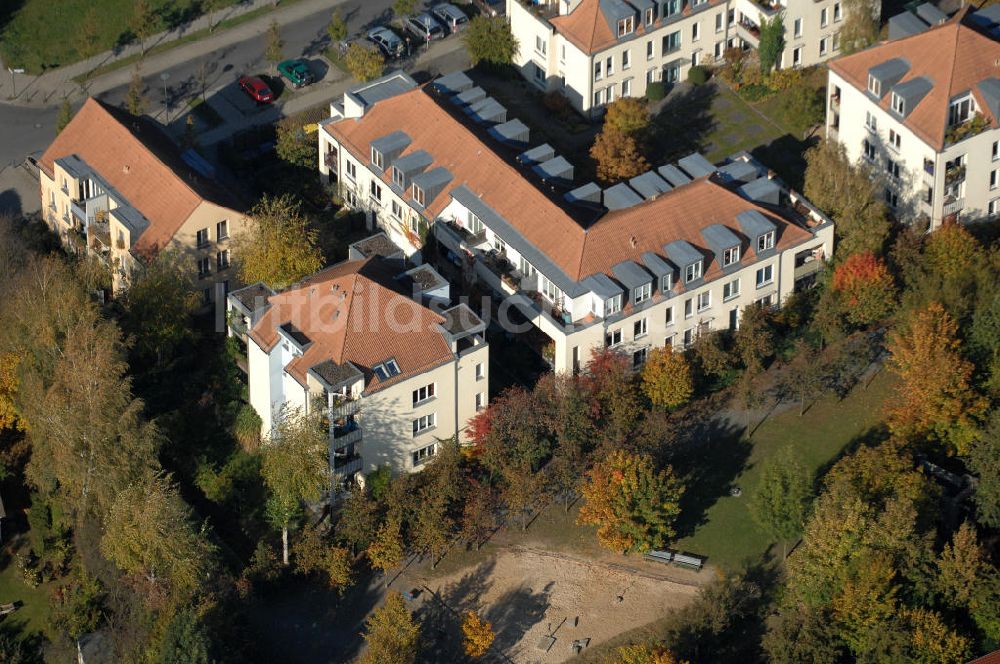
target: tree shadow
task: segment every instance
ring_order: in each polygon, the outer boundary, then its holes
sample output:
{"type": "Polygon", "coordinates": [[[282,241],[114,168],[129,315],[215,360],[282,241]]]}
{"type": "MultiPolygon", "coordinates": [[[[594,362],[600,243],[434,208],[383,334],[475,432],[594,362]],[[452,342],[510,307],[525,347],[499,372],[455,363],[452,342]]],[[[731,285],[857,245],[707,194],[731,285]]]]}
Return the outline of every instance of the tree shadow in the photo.
{"type": "Polygon", "coordinates": [[[20,216],[22,213],[22,203],[20,194],[15,189],[9,189],[0,193],[0,213],[7,213],[13,216],[20,216]]]}
{"type": "Polygon", "coordinates": [[[510,649],[522,640],[527,631],[542,620],[549,605],[549,586],[536,593],[532,588],[522,585],[505,593],[494,601],[483,617],[493,624],[495,634],[494,647],[504,650],[510,649]]]}
{"type": "Polygon", "coordinates": [[[424,602],[416,614],[422,624],[423,644],[420,661],[429,662],[450,662],[463,661],[465,657],[462,647],[463,637],[461,625],[464,614],[468,611],[481,609],[481,599],[493,585],[490,579],[496,561],[492,559],[481,564],[457,581],[439,590],[431,590],[431,594],[424,602]]]}
{"type": "Polygon", "coordinates": [[[14,16],[18,13],[25,3],[25,0],[4,0],[4,2],[0,3],[0,34],[2,34],[7,25],[13,20],[14,16]]]}
{"type": "Polygon", "coordinates": [[[694,152],[704,152],[708,146],[707,136],[716,129],[717,124],[710,112],[713,103],[719,93],[713,84],[698,86],[677,86],[654,110],[655,115],[652,120],[647,141],[649,157],[654,164],[668,163],[694,152]]]}
{"type": "Polygon", "coordinates": [[[818,144],[819,140],[818,134],[802,140],[788,133],[764,145],[759,146],[751,151],[753,157],[773,170],[792,188],[798,191],[802,191],[804,183],[804,176],[806,165],[804,154],[810,148],[818,144]]]}

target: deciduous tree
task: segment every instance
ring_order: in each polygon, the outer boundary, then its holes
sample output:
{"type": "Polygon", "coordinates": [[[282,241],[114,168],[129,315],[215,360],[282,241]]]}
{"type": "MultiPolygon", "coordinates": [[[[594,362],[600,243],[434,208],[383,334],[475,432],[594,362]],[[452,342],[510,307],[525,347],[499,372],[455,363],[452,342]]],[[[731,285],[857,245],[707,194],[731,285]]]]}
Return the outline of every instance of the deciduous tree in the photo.
{"type": "Polygon", "coordinates": [[[22,430],[26,427],[26,423],[19,415],[16,403],[19,382],[18,369],[21,359],[16,353],[10,352],[0,353],[0,429],[17,429],[22,430]]]}
{"type": "Polygon", "coordinates": [[[301,211],[300,204],[287,194],[276,197],[265,196],[252,208],[245,220],[245,229],[234,237],[235,252],[241,280],[246,283],[261,281],[276,289],[282,289],[322,268],[322,254],[317,244],[317,234],[301,211]]]}
{"type": "Polygon", "coordinates": [[[137,65],[133,70],[128,88],[126,94],[126,108],[130,114],[137,117],[142,115],[145,111],[147,106],[147,100],[144,94],[144,83],[137,65]]]}
{"type": "Polygon", "coordinates": [[[487,653],[495,638],[491,622],[482,619],[476,611],[466,611],[461,627],[465,638],[463,643],[465,652],[468,656],[475,658],[483,657],[487,653]]]}
{"type": "Polygon", "coordinates": [[[147,0],[135,0],[132,5],[133,11],[129,22],[129,26],[134,35],[140,42],[141,55],[144,56],[146,52],[146,40],[150,37],[154,35],[159,24],[157,16],[154,9],[147,0]]]}
{"type": "Polygon", "coordinates": [[[648,128],[650,123],[649,113],[645,102],[642,98],[630,97],[622,97],[607,105],[604,118],[604,128],[608,130],[614,130],[624,135],[632,137],[639,142],[648,128]]]}
{"type": "Polygon", "coordinates": [[[342,506],[339,519],[336,524],[335,532],[338,540],[350,544],[353,552],[367,547],[378,525],[377,506],[365,490],[358,486],[353,486],[342,506]]]}
{"type": "Polygon", "coordinates": [[[316,417],[307,416],[297,409],[284,408],[278,415],[267,442],[262,449],[263,458],[261,468],[261,474],[271,494],[268,503],[268,513],[271,520],[282,531],[283,564],[289,564],[288,532],[298,517],[303,502],[313,502],[319,499],[329,480],[328,440],[316,417]]]}
{"type": "Polygon", "coordinates": [[[805,470],[798,462],[790,446],[767,461],[763,467],[760,479],[750,503],[750,512],[754,519],[773,537],[782,542],[784,558],[787,554],[785,548],[787,541],[799,535],[805,523],[811,495],[810,482],[805,470]]]}
{"type": "Polygon", "coordinates": [[[946,445],[962,454],[966,453],[975,435],[975,423],[985,409],[985,400],[975,393],[970,384],[973,366],[961,356],[956,323],[940,304],[933,302],[926,307],[913,313],[905,325],[889,335],[890,365],[899,378],[894,395],[887,407],[888,424],[893,433],[911,439],[926,437],[946,445]]]}
{"type": "Polygon", "coordinates": [[[366,630],[364,636],[367,647],[365,654],[360,658],[360,664],[411,664],[415,661],[418,650],[420,631],[418,624],[414,621],[399,592],[392,591],[387,594],[383,605],[374,611],[366,622],[366,630]]]}
{"type": "Polygon", "coordinates": [[[402,536],[402,525],[400,516],[390,513],[380,525],[367,549],[367,554],[372,566],[386,573],[402,564],[405,552],[402,536]]]}
{"type": "Polygon", "coordinates": [[[640,151],[636,140],[632,137],[606,126],[597,136],[593,145],[590,150],[590,156],[597,162],[597,176],[601,181],[611,184],[634,177],[648,170],[648,163],[640,151]]]}
{"type": "Polygon", "coordinates": [[[265,46],[264,57],[274,67],[283,60],[283,48],[284,44],[281,38],[280,27],[276,21],[272,20],[268,28],[265,38],[265,46]]]}
{"type": "Polygon", "coordinates": [[[470,478],[462,516],[461,536],[467,542],[473,544],[478,552],[483,542],[499,527],[498,506],[499,500],[494,488],[470,478]]]}
{"type": "Polygon", "coordinates": [[[394,0],[393,5],[393,12],[397,17],[406,18],[415,12],[416,4],[416,0],[394,0]]]}
{"type": "Polygon", "coordinates": [[[193,609],[188,608],[181,611],[174,616],[166,630],[156,664],[213,664],[217,661],[211,657],[212,642],[207,629],[193,609]]]}
{"type": "Polygon", "coordinates": [[[740,326],[733,336],[733,344],[734,350],[745,368],[752,373],[759,372],[763,367],[764,361],[774,354],[774,344],[770,311],[757,304],[752,304],[744,307],[740,313],[740,326]]]}
{"type": "Polygon", "coordinates": [[[141,262],[132,273],[120,300],[124,310],[123,329],[134,341],[134,351],[144,361],[151,361],[160,366],[166,358],[173,357],[178,348],[194,338],[190,318],[199,305],[190,271],[181,265],[182,256],[170,251],[165,251],[150,259],[141,262]]]}
{"type": "Polygon", "coordinates": [[[686,359],[682,354],[674,352],[670,345],[662,348],[653,348],[642,371],[642,387],[646,395],[654,405],[667,409],[674,409],[688,402],[693,392],[692,371],[686,359]]]}
{"type": "Polygon", "coordinates": [[[881,5],[870,0],[845,0],[844,5],[845,16],[843,25],[840,31],[841,52],[846,55],[862,50],[873,44],[878,40],[879,34],[878,16],[881,5]]]}
{"type": "Polygon", "coordinates": [[[832,287],[838,294],[842,311],[847,320],[856,325],[863,326],[874,324],[889,315],[894,308],[897,300],[895,285],[884,262],[869,252],[860,252],[851,255],[843,262],[837,266],[833,274],[832,287]]]}
{"type": "Polygon", "coordinates": [[[976,520],[980,523],[993,528],[1000,528],[1000,410],[994,410],[988,424],[970,447],[967,462],[969,469],[978,479],[973,499],[976,505],[976,520]]]}
{"type": "Polygon", "coordinates": [[[490,16],[480,15],[473,18],[463,32],[462,39],[473,66],[483,63],[494,68],[499,68],[511,65],[520,48],[519,41],[513,36],[508,21],[502,16],[490,16]]]}
{"type": "Polygon", "coordinates": [[[330,21],[327,26],[327,33],[331,40],[331,44],[335,45],[345,40],[348,35],[348,27],[346,22],[340,9],[336,9],[333,13],[330,21]]]}
{"type": "Polygon", "coordinates": [[[360,82],[370,81],[382,75],[385,65],[384,55],[376,49],[365,46],[359,43],[352,43],[348,48],[345,58],[345,65],[354,78],[360,82]]]}
{"type": "Polygon", "coordinates": [[[634,644],[617,648],[608,660],[608,664],[688,664],[685,662],[680,662],[666,649],[656,645],[646,644],[634,644]]]}
{"type": "Polygon", "coordinates": [[[147,600],[152,601],[161,596],[183,601],[197,592],[212,567],[215,548],[208,539],[203,527],[196,526],[190,509],[182,499],[168,476],[156,474],[132,484],[119,493],[105,519],[101,552],[132,578],[133,582],[146,591],[147,600]]]}
{"type": "Polygon", "coordinates": [[[61,103],[59,113],[56,124],[56,133],[57,135],[65,129],[73,119],[74,115],[70,101],[67,96],[61,103]]]}
{"type": "Polygon", "coordinates": [[[598,539],[603,546],[620,552],[643,551],[664,546],[674,535],[673,525],[679,513],[679,499],[685,489],[669,467],[657,473],[649,457],[630,453],[623,450],[616,450],[595,464],[582,488],[585,503],[580,510],[579,520],[581,524],[598,526],[598,539]]]}
{"type": "Polygon", "coordinates": [[[304,575],[319,573],[325,580],[328,586],[342,594],[351,583],[353,576],[350,551],[343,547],[332,546],[323,536],[317,527],[307,524],[303,529],[293,547],[295,555],[295,567],[297,572],[304,575]]]}
{"type": "Polygon", "coordinates": [[[781,54],[784,49],[785,42],[784,33],[784,12],[780,11],[770,19],[760,15],[760,33],[758,50],[761,73],[766,76],[780,63],[781,54]]]}

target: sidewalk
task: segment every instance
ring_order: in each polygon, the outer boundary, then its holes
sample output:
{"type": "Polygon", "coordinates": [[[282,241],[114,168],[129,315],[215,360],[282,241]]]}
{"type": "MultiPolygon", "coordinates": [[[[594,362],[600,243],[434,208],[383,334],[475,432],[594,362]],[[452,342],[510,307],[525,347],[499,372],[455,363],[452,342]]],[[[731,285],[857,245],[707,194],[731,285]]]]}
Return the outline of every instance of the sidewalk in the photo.
{"type": "MultiPolygon", "coordinates": [[[[58,105],[65,98],[73,99],[79,96],[93,96],[129,83],[133,67],[126,66],[95,78],[81,85],[73,79],[102,66],[139,54],[141,50],[137,42],[116,51],[108,51],[85,60],[36,76],[0,71],[0,103],[33,107],[49,107],[58,105]]],[[[220,29],[202,39],[144,58],[142,65],[143,76],[148,76],[200,57],[217,49],[263,35],[273,20],[283,26],[325,9],[331,9],[346,0],[297,0],[230,29],[220,29]]],[[[247,0],[241,3],[198,18],[174,30],[161,33],[146,41],[147,50],[208,28],[222,21],[274,5],[276,0],[247,0]]],[[[8,64],[0,62],[5,70],[8,64]]]]}

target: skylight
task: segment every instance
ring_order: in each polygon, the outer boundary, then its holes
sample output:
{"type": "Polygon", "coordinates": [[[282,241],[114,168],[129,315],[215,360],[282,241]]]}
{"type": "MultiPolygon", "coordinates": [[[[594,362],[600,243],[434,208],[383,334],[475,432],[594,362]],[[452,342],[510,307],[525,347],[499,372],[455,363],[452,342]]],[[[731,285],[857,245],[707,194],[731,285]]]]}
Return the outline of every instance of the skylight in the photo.
{"type": "Polygon", "coordinates": [[[400,374],[401,371],[395,359],[390,359],[373,367],[373,371],[378,378],[383,381],[400,374]]]}

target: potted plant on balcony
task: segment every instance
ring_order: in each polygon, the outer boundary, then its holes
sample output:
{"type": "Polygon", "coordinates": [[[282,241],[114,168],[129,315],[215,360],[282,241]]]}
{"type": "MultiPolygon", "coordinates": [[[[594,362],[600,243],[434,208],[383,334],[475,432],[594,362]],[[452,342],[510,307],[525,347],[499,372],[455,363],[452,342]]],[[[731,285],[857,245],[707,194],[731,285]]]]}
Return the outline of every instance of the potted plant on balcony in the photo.
{"type": "Polygon", "coordinates": [[[542,347],[541,352],[543,358],[550,366],[554,366],[555,352],[555,346],[554,341],[549,341],[542,347]]]}

